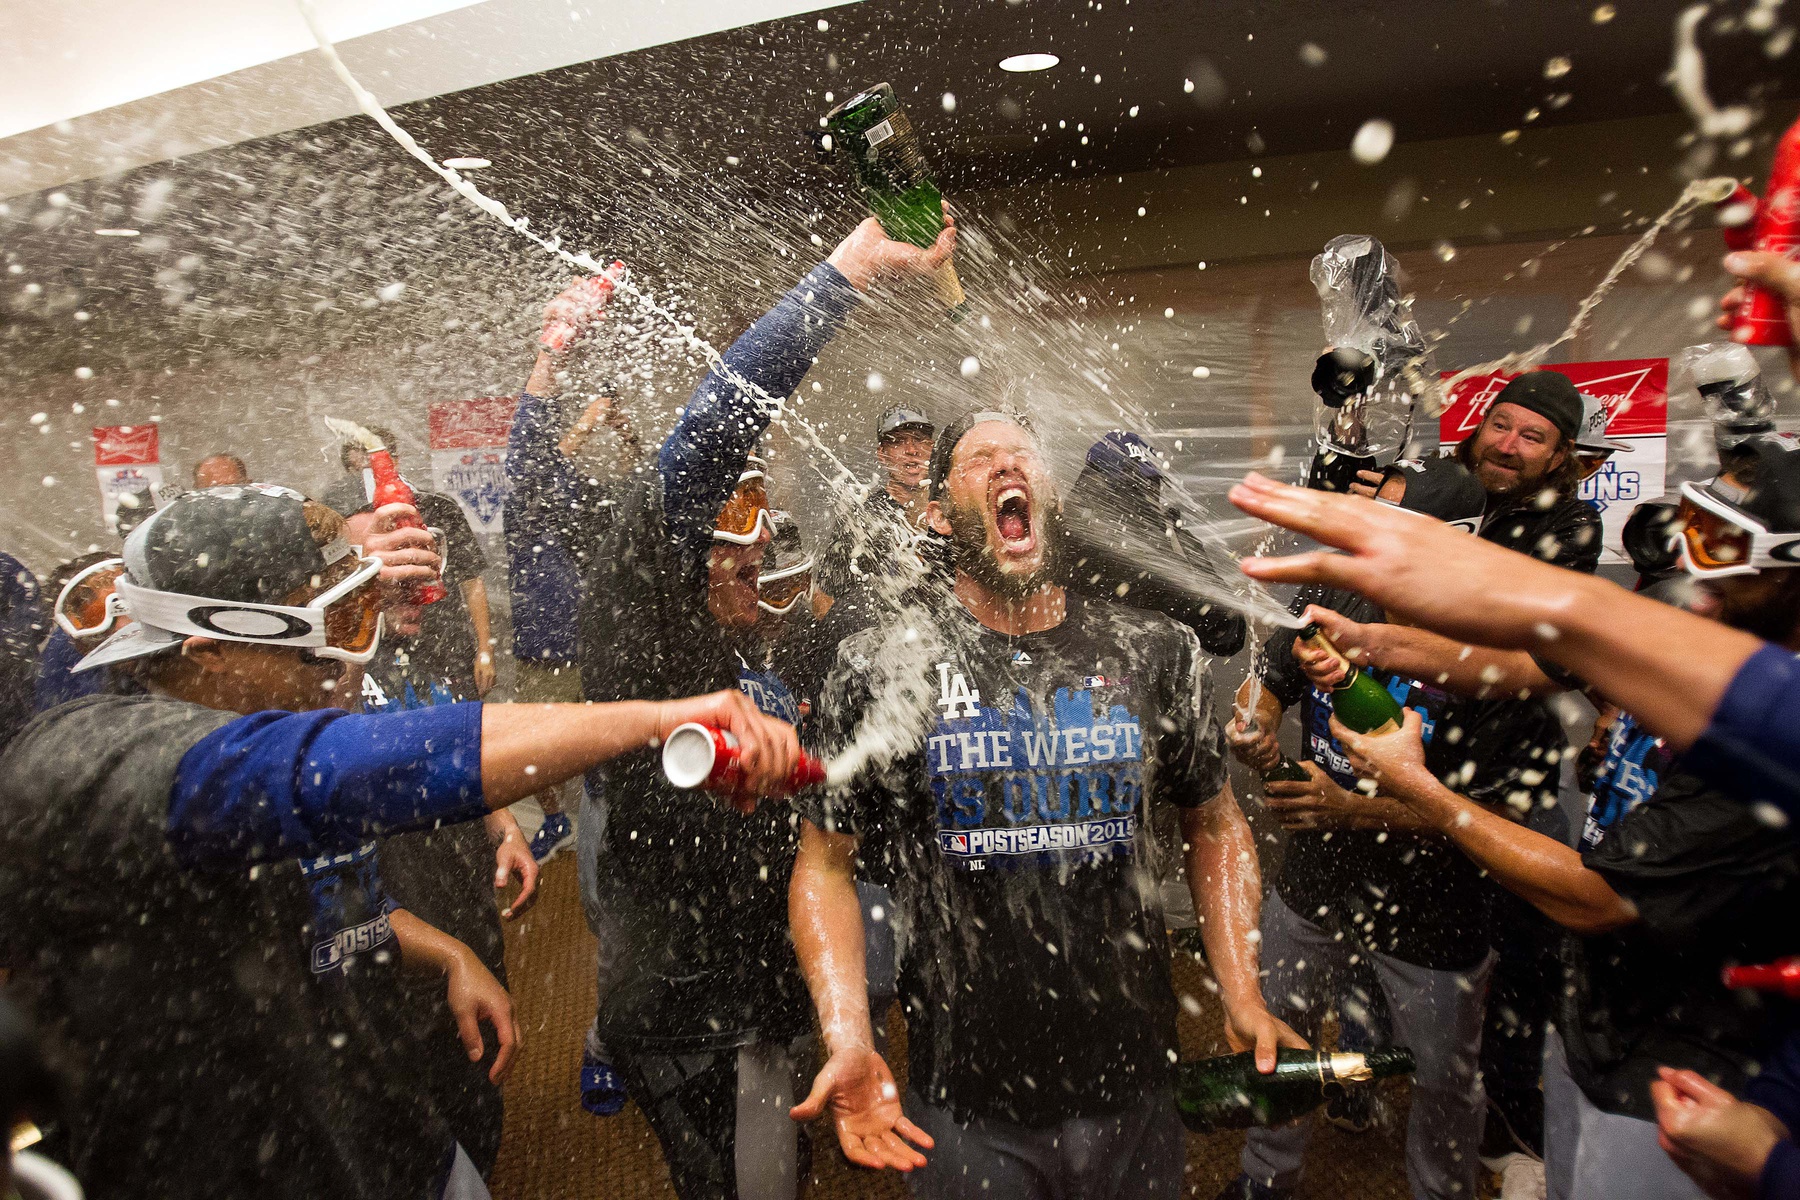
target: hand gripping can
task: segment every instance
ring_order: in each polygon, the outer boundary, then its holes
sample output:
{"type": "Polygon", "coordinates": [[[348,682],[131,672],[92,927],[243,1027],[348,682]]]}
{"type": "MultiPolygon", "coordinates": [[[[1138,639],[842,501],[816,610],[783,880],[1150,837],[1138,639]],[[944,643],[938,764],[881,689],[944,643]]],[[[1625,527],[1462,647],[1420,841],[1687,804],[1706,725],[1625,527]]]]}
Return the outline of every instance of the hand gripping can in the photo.
{"type": "MultiPolygon", "coordinates": [[[[690,721],[676,727],[663,742],[662,759],[665,776],[676,786],[684,789],[699,788],[728,795],[740,793],[744,786],[737,739],[730,731],[690,721]]],[[[825,782],[824,765],[816,758],[803,752],[784,786],[786,794],[825,782]]]]}

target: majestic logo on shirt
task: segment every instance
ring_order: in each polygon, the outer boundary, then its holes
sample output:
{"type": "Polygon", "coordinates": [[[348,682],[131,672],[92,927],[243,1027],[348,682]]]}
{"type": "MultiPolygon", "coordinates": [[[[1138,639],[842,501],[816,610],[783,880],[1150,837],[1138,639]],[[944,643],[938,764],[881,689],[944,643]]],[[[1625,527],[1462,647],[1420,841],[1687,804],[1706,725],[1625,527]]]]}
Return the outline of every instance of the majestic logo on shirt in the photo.
{"type": "Polygon", "coordinates": [[[962,671],[952,672],[952,663],[941,662],[936,664],[940,679],[941,693],[937,704],[945,710],[945,718],[972,717],[978,713],[979,692],[971,689],[962,671]]]}

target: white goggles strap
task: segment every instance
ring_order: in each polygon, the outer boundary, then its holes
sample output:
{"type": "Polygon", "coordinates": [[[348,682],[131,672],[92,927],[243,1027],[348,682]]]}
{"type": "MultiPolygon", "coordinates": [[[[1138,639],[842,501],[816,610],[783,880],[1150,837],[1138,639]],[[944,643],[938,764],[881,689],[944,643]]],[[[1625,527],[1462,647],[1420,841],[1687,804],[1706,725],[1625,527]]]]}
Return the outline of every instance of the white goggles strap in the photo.
{"type": "Polygon", "coordinates": [[[365,558],[355,571],[304,607],[222,600],[139,587],[122,575],[116,586],[126,614],[148,626],[183,635],[312,649],[325,656],[366,663],[373,655],[373,644],[368,652],[356,653],[327,645],[326,610],[379,575],[382,565],[380,558],[365,558]]]}

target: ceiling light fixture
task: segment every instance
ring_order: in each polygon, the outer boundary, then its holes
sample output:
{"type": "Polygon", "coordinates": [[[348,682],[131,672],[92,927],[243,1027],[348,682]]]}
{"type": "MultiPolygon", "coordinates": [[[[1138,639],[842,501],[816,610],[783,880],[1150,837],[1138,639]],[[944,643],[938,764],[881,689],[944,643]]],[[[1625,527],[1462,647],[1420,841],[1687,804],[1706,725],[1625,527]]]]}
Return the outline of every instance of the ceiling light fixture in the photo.
{"type": "Polygon", "coordinates": [[[1010,56],[1001,60],[998,65],[1001,70],[1013,73],[1025,73],[1046,70],[1058,65],[1060,60],[1057,55],[1049,53],[1025,53],[1010,56]]]}
{"type": "Polygon", "coordinates": [[[140,236],[140,231],[133,228],[100,228],[93,231],[96,236],[134,238],[140,236]]]}
{"type": "Polygon", "coordinates": [[[462,171],[482,169],[491,166],[491,161],[485,158],[477,157],[454,157],[443,160],[442,165],[449,169],[462,171]]]}

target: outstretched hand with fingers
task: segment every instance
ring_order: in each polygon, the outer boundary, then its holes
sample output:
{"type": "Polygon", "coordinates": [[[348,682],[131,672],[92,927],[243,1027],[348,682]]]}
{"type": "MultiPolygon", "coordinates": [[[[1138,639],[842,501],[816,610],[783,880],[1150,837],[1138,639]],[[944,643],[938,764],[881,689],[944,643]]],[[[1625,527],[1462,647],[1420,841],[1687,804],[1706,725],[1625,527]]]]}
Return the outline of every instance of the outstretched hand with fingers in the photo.
{"type": "Polygon", "coordinates": [[[806,1123],[829,1111],[845,1156],[859,1166],[910,1171],[927,1163],[919,1150],[933,1148],[934,1141],[903,1114],[897,1087],[885,1060],[870,1047],[858,1046],[835,1051],[817,1076],[807,1098],[789,1111],[792,1119],[806,1123]]]}

